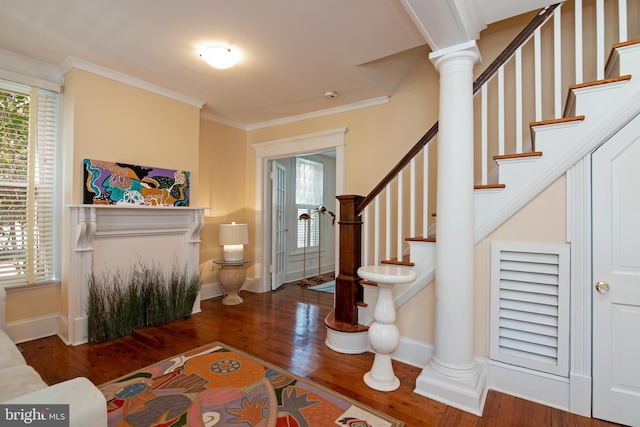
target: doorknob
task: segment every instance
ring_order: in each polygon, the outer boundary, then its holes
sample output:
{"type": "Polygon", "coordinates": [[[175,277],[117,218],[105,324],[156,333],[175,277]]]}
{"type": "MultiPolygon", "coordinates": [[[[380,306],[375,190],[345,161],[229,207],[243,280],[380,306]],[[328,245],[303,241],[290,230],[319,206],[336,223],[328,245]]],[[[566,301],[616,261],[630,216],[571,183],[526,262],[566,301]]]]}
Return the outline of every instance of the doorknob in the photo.
{"type": "Polygon", "coordinates": [[[605,281],[598,281],[595,285],[596,290],[600,293],[603,294],[604,294],[608,293],[610,289],[610,285],[605,281]]]}

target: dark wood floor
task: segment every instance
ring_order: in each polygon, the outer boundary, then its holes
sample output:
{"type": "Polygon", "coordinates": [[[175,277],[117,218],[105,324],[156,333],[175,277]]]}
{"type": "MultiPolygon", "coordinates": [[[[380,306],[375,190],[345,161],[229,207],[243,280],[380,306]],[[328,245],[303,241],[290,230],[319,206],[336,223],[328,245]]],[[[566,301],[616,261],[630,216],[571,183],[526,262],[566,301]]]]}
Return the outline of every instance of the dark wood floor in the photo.
{"type": "Polygon", "coordinates": [[[98,385],[155,362],[213,341],[220,341],[328,387],[405,422],[407,427],[418,426],[533,426],[615,426],[612,424],[578,416],[493,391],[489,391],[483,417],[478,417],[413,393],[414,386],[421,369],[394,361],[394,369],[402,384],[397,391],[386,393],[374,391],[363,384],[362,375],[370,369],[373,354],[347,355],[334,352],[325,345],[326,332],[323,321],[333,306],[333,295],[310,290],[295,284],[289,284],[274,292],[265,294],[241,293],[245,303],[235,306],[223,306],[219,299],[202,301],[202,312],[187,319],[156,327],[142,328],[130,336],[94,345],[66,346],[58,337],[50,337],[20,344],[25,358],[42,376],[45,381],[52,384],[78,376],[85,376],[98,385]]]}

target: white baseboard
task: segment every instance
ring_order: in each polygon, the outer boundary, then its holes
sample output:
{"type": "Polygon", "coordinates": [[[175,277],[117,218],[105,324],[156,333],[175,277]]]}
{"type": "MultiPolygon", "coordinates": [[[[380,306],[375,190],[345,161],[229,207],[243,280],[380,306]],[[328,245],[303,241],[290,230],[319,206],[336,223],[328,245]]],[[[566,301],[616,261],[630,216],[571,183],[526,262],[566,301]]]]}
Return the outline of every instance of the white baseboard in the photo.
{"type": "Polygon", "coordinates": [[[392,359],[419,368],[424,368],[433,354],[433,345],[411,339],[405,337],[401,337],[399,346],[392,355],[392,359]]]}
{"type": "MultiPolygon", "coordinates": [[[[241,290],[244,291],[248,291],[256,293],[262,293],[266,292],[261,288],[261,283],[259,279],[253,278],[247,278],[241,290]]],[[[267,292],[271,289],[269,285],[266,286],[267,292]]]]}
{"type": "MultiPolygon", "coordinates": [[[[488,362],[489,376],[489,388],[498,391],[548,406],[566,411],[570,410],[569,394],[570,395],[569,379],[498,362],[490,360],[488,362]]],[[[590,387],[587,392],[590,394],[590,387]]]]}
{"type": "MultiPolygon", "coordinates": [[[[201,285],[200,296],[200,300],[204,300],[209,299],[220,297],[224,295],[222,288],[218,282],[213,282],[201,285]]],[[[254,278],[247,278],[241,290],[242,291],[247,291],[257,293],[263,292],[259,289],[260,282],[254,278]]]]}
{"type": "Polygon", "coordinates": [[[70,345],[69,334],[68,321],[67,317],[58,314],[57,319],[57,335],[66,345],[70,345]]]}
{"type": "Polygon", "coordinates": [[[202,284],[200,292],[200,299],[203,300],[219,297],[223,295],[222,289],[219,284],[220,283],[214,282],[216,283],[210,283],[202,284]]]}
{"type": "Polygon", "coordinates": [[[592,411],[592,377],[574,373],[570,373],[569,412],[590,418],[592,411]]]}
{"type": "Polygon", "coordinates": [[[50,315],[44,316],[18,321],[10,322],[6,324],[6,333],[11,338],[14,343],[20,343],[46,337],[56,335],[58,326],[59,318],[58,314],[54,314],[50,315]]]}

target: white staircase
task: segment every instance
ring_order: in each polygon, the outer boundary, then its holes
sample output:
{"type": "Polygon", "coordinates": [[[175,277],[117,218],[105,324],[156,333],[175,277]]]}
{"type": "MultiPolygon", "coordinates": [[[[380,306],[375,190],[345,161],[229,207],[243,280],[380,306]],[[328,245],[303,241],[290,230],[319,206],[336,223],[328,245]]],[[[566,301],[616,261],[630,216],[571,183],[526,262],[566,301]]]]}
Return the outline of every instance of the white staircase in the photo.
{"type": "MultiPolygon", "coordinates": [[[[605,79],[570,87],[563,118],[531,123],[532,151],[536,155],[497,156],[499,184],[504,184],[504,188],[484,188],[475,190],[475,243],[480,242],[550,185],[563,175],[574,165],[595,150],[640,113],[640,40],[614,45],[607,65],[605,79]]],[[[415,264],[413,268],[417,275],[416,281],[394,288],[395,309],[399,309],[409,300],[433,281],[435,274],[435,242],[408,241],[410,261],[415,264]]],[[[375,304],[377,293],[375,286],[364,286],[364,305],[359,308],[358,319],[365,326],[373,320],[371,309],[375,304]]]]}
{"type": "MultiPolygon", "coordinates": [[[[495,304],[489,302],[494,285],[493,256],[486,244],[490,235],[563,176],[580,181],[574,190],[582,195],[567,194],[567,209],[587,211],[588,176],[585,172],[591,154],[640,114],[640,29],[636,16],[640,6],[639,0],[589,0],[577,0],[543,9],[474,83],[475,177],[473,240],[476,246],[476,270],[485,269],[479,282],[474,279],[474,295],[483,312],[473,320],[476,335],[470,338],[469,322],[464,323],[465,351],[478,340],[485,353],[473,360],[474,370],[480,366],[483,374],[469,377],[481,385],[583,415],[591,416],[590,307],[589,289],[583,289],[590,279],[584,252],[589,242],[579,235],[592,226],[588,218],[566,215],[578,224],[567,224],[571,240],[562,238],[562,248],[546,248],[553,255],[563,253],[562,272],[569,266],[578,283],[571,282],[571,298],[550,297],[558,302],[540,304],[540,312],[531,311],[531,298],[546,297],[544,293],[506,298],[518,306],[518,315],[548,315],[542,310],[571,311],[571,319],[557,315],[557,333],[542,336],[552,356],[531,351],[537,344],[530,330],[522,329],[515,340],[524,355],[549,357],[564,367],[561,373],[537,369],[525,364],[507,364],[493,356],[494,340],[502,341],[503,325],[494,326],[495,304]]],[[[354,214],[362,216],[362,266],[387,262],[410,265],[416,275],[415,281],[393,287],[393,297],[399,320],[400,344],[392,358],[424,368],[416,383],[415,392],[474,413],[481,413],[484,392],[467,387],[458,391],[457,371],[438,362],[439,349],[430,344],[449,333],[456,322],[456,295],[448,294],[444,312],[451,314],[443,324],[432,308],[444,299],[431,285],[436,277],[436,201],[432,154],[436,150],[438,126],[437,122],[357,207],[354,214]],[[462,402],[470,390],[475,399],[472,406],[462,402]],[[442,388],[437,387],[444,371],[449,372],[442,388]]],[[[363,285],[363,302],[356,300],[358,329],[338,332],[328,329],[327,341],[335,350],[350,354],[367,349],[365,325],[372,323],[378,293],[374,282],[363,285]]],[[[562,273],[562,295],[568,295],[567,274],[562,273]]],[[[519,241],[530,249],[517,254],[532,254],[531,244],[519,241]]],[[[460,296],[468,309],[470,294],[460,296]]],[[[525,269],[523,273],[535,275],[537,271],[525,269]]],[[[537,322],[523,320],[527,327],[537,322]]]]}

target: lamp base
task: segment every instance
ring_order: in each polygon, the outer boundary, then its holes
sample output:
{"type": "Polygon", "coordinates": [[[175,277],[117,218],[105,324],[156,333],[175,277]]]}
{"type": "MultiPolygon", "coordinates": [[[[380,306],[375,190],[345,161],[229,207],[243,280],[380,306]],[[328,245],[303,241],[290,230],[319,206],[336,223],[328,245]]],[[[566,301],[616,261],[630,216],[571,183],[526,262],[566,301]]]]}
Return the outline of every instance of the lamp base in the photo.
{"type": "Polygon", "coordinates": [[[244,245],[223,245],[223,257],[224,261],[228,262],[241,261],[243,260],[243,251],[244,245]]]}
{"type": "Polygon", "coordinates": [[[222,299],[222,304],[227,305],[236,305],[242,303],[243,299],[238,294],[244,283],[246,278],[246,272],[244,264],[233,264],[229,265],[222,265],[221,269],[219,272],[219,282],[226,296],[222,299]]]}

